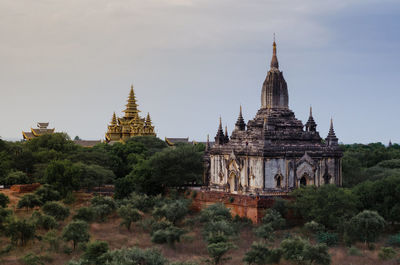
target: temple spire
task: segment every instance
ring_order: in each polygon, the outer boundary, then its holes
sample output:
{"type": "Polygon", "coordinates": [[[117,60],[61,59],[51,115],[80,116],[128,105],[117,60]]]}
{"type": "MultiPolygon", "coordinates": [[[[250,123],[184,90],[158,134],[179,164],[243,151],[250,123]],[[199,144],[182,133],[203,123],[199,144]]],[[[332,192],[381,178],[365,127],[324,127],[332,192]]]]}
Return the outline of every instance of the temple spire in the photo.
{"type": "Polygon", "coordinates": [[[152,123],[149,112],[148,111],[145,123],[146,126],[151,126],[152,124],[152,123]]]}
{"type": "Polygon", "coordinates": [[[273,53],[271,63],[270,65],[271,69],[279,69],[279,65],[277,57],[277,52],[276,45],[277,47],[275,40],[275,35],[274,33],[273,49],[273,53]]]}
{"type": "Polygon", "coordinates": [[[225,142],[225,137],[222,127],[222,121],[221,116],[219,120],[219,125],[217,133],[215,137],[215,144],[218,145],[223,145],[225,142]]]}
{"type": "Polygon", "coordinates": [[[317,125],[313,118],[312,113],[312,108],[310,105],[310,109],[309,118],[306,124],[305,123],[306,131],[311,132],[316,132],[316,129],[317,125]]]}
{"type": "Polygon", "coordinates": [[[131,85],[131,88],[129,96],[127,101],[126,108],[123,112],[125,112],[125,117],[128,118],[133,118],[138,115],[139,110],[137,108],[136,97],[134,92],[133,85],[131,85]]]}
{"type": "Polygon", "coordinates": [[[225,141],[223,142],[228,143],[229,141],[229,139],[227,126],[225,126],[225,141]]]}
{"type": "Polygon", "coordinates": [[[115,112],[114,112],[112,117],[111,124],[112,125],[117,125],[117,120],[115,112]]]}
{"type": "Polygon", "coordinates": [[[240,106],[240,110],[239,115],[237,121],[235,125],[235,129],[237,130],[244,131],[246,126],[246,125],[243,118],[242,113],[242,106],[240,106]]]}
{"type": "Polygon", "coordinates": [[[207,143],[206,141],[205,151],[208,151],[210,149],[209,134],[207,134],[207,143]]]}
{"type": "Polygon", "coordinates": [[[333,126],[333,120],[331,117],[330,126],[330,127],[328,135],[326,139],[327,144],[330,145],[337,145],[338,143],[338,139],[335,134],[335,132],[333,126]]]}

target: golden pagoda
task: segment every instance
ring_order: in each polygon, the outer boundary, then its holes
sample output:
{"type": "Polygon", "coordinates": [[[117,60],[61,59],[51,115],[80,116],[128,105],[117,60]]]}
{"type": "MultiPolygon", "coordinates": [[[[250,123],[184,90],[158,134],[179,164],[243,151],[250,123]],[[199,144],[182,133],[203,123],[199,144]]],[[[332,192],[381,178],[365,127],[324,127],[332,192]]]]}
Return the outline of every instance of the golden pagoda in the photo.
{"type": "Polygon", "coordinates": [[[140,118],[139,113],[138,107],[132,84],[129,96],[127,101],[126,108],[123,112],[126,114],[122,117],[118,118],[114,112],[110,123],[108,126],[108,130],[105,136],[107,142],[121,141],[125,141],[131,137],[138,136],[150,135],[155,136],[154,127],[151,121],[150,114],[148,113],[146,118],[140,118]]]}

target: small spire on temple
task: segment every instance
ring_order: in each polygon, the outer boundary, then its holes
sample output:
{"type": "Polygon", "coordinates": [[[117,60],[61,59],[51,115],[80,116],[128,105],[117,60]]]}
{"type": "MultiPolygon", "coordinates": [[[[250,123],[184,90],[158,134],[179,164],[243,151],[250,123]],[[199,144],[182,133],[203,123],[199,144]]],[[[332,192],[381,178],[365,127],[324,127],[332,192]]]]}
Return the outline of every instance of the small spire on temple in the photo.
{"type": "Polygon", "coordinates": [[[237,121],[235,125],[235,129],[237,130],[244,131],[246,126],[246,125],[243,118],[242,113],[242,106],[240,106],[240,110],[239,115],[237,121]]]}
{"type": "Polygon", "coordinates": [[[277,52],[276,45],[277,47],[275,40],[275,33],[274,33],[273,50],[273,54],[270,66],[272,70],[273,69],[279,69],[279,65],[277,57],[277,52]]]}
{"type": "Polygon", "coordinates": [[[151,126],[152,123],[149,112],[148,111],[145,123],[146,126],[151,126]]]}
{"type": "Polygon", "coordinates": [[[335,132],[333,126],[333,120],[331,117],[330,126],[330,127],[328,135],[326,139],[327,144],[330,145],[337,145],[338,143],[338,139],[335,134],[335,132]]]}
{"type": "Polygon", "coordinates": [[[208,151],[210,147],[209,136],[209,134],[207,134],[207,140],[205,148],[205,151],[208,151]]]}
{"type": "Polygon", "coordinates": [[[133,85],[131,85],[130,93],[127,101],[126,108],[123,112],[125,112],[125,117],[128,118],[132,118],[138,115],[139,110],[137,109],[138,105],[136,102],[136,97],[133,89],[133,85]]]}
{"type": "Polygon", "coordinates": [[[310,112],[309,116],[312,117],[312,106],[310,104],[310,112]]]}
{"type": "Polygon", "coordinates": [[[229,141],[229,139],[227,126],[225,126],[225,141],[223,142],[228,143],[229,141]]]}
{"type": "Polygon", "coordinates": [[[117,120],[115,112],[114,112],[112,117],[111,124],[112,125],[117,125],[117,120]]]}
{"type": "Polygon", "coordinates": [[[220,145],[224,144],[225,142],[225,137],[222,127],[222,119],[220,116],[219,121],[219,125],[217,133],[215,137],[215,144],[220,145]]]}
{"type": "Polygon", "coordinates": [[[306,124],[305,125],[306,131],[311,132],[316,132],[316,129],[317,125],[313,118],[312,113],[312,108],[310,105],[310,109],[309,118],[306,124]]]}

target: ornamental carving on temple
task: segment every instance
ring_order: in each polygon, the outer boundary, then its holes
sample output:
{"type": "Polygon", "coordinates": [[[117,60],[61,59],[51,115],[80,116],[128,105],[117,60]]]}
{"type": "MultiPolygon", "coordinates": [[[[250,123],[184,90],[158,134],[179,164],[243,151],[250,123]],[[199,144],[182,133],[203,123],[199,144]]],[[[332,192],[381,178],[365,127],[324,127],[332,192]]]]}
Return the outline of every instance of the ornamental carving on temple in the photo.
{"type": "Polygon", "coordinates": [[[129,96],[127,101],[126,108],[124,111],[125,115],[120,118],[116,116],[115,111],[114,113],[105,136],[107,142],[125,141],[131,137],[138,136],[144,136],[148,135],[155,136],[154,127],[151,120],[149,112],[146,118],[140,117],[135,95],[134,90],[132,84],[129,96]]]}
{"type": "Polygon", "coordinates": [[[219,125],[213,147],[207,144],[204,160],[204,181],[208,190],[248,195],[275,196],[285,195],[292,190],[303,185],[311,185],[320,186],[326,184],[342,185],[342,164],[341,159],[343,155],[333,128],[333,123],[331,119],[329,133],[325,139],[321,138],[317,129],[317,125],[313,117],[311,107],[308,121],[304,124],[296,118],[294,112],[289,109],[289,98],[287,84],[279,67],[277,56],[276,44],[274,40],[273,45],[273,53],[269,71],[263,84],[261,94],[261,106],[254,118],[245,123],[241,107],[235,127],[229,138],[226,127],[224,133],[220,119],[219,125]]]}

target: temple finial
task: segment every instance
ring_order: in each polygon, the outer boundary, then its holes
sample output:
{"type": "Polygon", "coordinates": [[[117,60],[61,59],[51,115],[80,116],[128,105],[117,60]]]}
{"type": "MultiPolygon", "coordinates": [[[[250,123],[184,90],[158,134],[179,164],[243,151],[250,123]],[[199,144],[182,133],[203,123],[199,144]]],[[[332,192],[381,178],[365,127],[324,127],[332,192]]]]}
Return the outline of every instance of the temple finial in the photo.
{"type": "Polygon", "coordinates": [[[273,54],[270,66],[272,70],[273,69],[279,69],[279,65],[277,57],[277,52],[276,45],[277,47],[275,40],[275,35],[274,33],[273,49],[273,54]]]}
{"type": "Polygon", "coordinates": [[[309,116],[312,117],[312,106],[310,104],[310,112],[309,116]]]}

